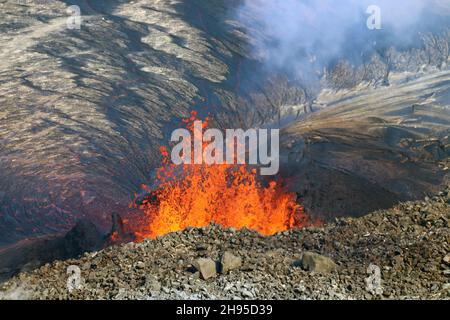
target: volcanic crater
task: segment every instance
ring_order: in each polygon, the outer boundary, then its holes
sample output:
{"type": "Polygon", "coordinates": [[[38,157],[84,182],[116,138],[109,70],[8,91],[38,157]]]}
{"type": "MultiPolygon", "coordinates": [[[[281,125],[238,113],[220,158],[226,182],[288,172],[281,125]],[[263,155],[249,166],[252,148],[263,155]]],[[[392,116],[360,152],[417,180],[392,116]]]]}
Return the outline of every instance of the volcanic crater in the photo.
{"type": "Polygon", "coordinates": [[[44,4],[8,0],[0,2],[0,31],[0,281],[21,274],[0,288],[0,298],[14,296],[18,289],[27,299],[42,291],[44,298],[184,298],[290,298],[309,297],[368,298],[350,279],[354,274],[362,282],[369,262],[381,265],[389,280],[385,297],[443,297],[447,293],[441,285],[448,274],[448,263],[444,261],[449,242],[448,197],[450,141],[450,72],[447,67],[424,68],[416,72],[391,72],[388,85],[360,84],[349,89],[322,89],[310,100],[306,88],[301,99],[294,100],[289,82],[282,77],[264,84],[270,73],[252,49],[252,37],[232,12],[244,3],[239,0],[146,1],[49,1],[44,4]],[[186,167],[181,179],[169,179],[170,166],[166,153],[171,130],[186,125],[193,113],[219,129],[281,126],[280,175],[270,179],[257,179],[253,167],[186,167]],[[209,282],[207,292],[199,293],[201,273],[187,273],[199,257],[218,259],[228,250],[243,258],[241,269],[251,274],[237,285],[239,274],[232,273],[209,282]],[[320,253],[336,260],[337,273],[314,279],[308,271],[295,267],[302,251],[320,253]],[[72,295],[64,292],[62,278],[69,263],[80,265],[89,275],[89,284],[101,284],[102,288],[72,295]],[[67,6],[77,4],[84,14],[81,30],[66,29],[67,6]],[[392,270],[414,274],[418,286],[399,288],[401,281],[393,276],[392,270]],[[433,262],[428,273],[416,274],[415,268],[427,268],[423,260],[414,261],[413,253],[425,251],[433,262]],[[257,284],[274,280],[274,284],[287,283],[290,290],[267,292],[257,284]],[[175,267],[166,265],[157,270],[158,261],[169,254],[175,267]],[[105,275],[110,271],[128,270],[122,277],[111,279],[105,275]],[[46,288],[42,279],[55,277],[56,288],[46,288]],[[324,287],[330,277],[337,283],[331,293],[324,287]],[[115,288],[129,280],[131,285],[124,294],[115,288]],[[179,282],[162,280],[166,275],[183,277],[179,282]],[[380,253],[383,239],[390,239],[385,253],[380,253]],[[288,86],[287,103],[278,93],[288,86]],[[115,267],[105,261],[109,259],[118,259],[115,267]],[[257,104],[256,96],[271,103],[257,104]],[[396,241],[412,242],[411,252],[405,244],[396,241]],[[320,291],[314,291],[314,281],[319,282],[320,291]],[[150,185],[159,179],[159,189],[150,185]],[[361,248],[376,250],[369,254],[361,248]],[[410,235],[399,234],[413,229],[410,235]]]}

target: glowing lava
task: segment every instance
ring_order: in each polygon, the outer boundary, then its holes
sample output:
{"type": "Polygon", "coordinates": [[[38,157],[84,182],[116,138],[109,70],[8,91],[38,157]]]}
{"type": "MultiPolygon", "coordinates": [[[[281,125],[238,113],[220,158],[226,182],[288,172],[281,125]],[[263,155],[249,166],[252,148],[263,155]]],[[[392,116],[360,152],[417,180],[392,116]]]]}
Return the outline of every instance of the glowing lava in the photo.
{"type": "MultiPolygon", "coordinates": [[[[302,208],[296,201],[296,195],[285,191],[280,182],[271,181],[266,185],[258,179],[257,171],[244,165],[229,164],[217,165],[184,165],[176,166],[171,163],[169,153],[165,147],[160,147],[163,158],[162,166],[157,170],[157,182],[153,190],[143,185],[148,195],[138,206],[145,213],[141,219],[127,221],[128,226],[133,231],[138,241],[148,238],[152,238],[189,227],[201,227],[208,226],[213,222],[227,228],[232,227],[239,229],[246,227],[255,230],[264,235],[270,235],[290,229],[303,227],[309,222],[302,208]]],[[[197,119],[194,111],[190,118],[185,121],[189,130],[193,128],[192,124],[197,119]]]]}

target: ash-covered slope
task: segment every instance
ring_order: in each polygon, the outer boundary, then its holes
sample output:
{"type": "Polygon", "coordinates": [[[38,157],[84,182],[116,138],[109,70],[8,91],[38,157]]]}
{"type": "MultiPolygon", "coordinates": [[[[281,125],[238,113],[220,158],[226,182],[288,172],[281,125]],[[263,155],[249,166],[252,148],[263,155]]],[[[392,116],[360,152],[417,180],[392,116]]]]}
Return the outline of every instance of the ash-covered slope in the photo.
{"type": "Polygon", "coordinates": [[[440,185],[449,179],[448,161],[450,153],[450,71],[444,71],[425,75],[412,75],[418,79],[406,81],[407,74],[396,75],[390,87],[366,88],[362,85],[354,90],[339,92],[323,92],[318,101],[324,108],[306,119],[287,126],[283,133],[284,174],[288,177],[292,190],[298,192],[308,212],[329,217],[345,215],[360,216],[381,208],[387,208],[401,201],[419,199],[438,190],[440,185]]]}
{"type": "Polygon", "coordinates": [[[207,111],[225,114],[233,95],[229,89],[234,87],[234,67],[242,56],[241,38],[230,20],[227,24],[229,9],[233,7],[233,1],[90,1],[51,1],[45,2],[0,0],[0,181],[0,244],[9,243],[26,236],[63,231],[73,225],[77,218],[86,216],[101,224],[109,221],[112,209],[122,213],[141,183],[147,182],[151,171],[158,161],[158,148],[169,140],[163,135],[193,108],[200,108],[214,100],[223,109],[207,111]],[[68,5],[80,5],[82,16],[81,30],[67,29],[68,5]]]}

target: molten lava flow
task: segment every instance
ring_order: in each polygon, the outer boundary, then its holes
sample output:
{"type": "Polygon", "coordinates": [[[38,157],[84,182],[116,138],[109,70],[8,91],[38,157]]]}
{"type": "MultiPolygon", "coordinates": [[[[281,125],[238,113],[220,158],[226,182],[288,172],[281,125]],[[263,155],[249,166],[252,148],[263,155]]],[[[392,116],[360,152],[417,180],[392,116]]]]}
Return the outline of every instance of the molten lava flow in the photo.
{"type": "MultiPolygon", "coordinates": [[[[209,225],[213,222],[226,227],[233,227],[239,229],[246,227],[255,230],[264,235],[271,235],[289,229],[303,227],[308,221],[303,211],[303,207],[297,204],[295,194],[284,191],[280,183],[272,181],[266,187],[257,178],[256,169],[250,169],[243,165],[228,164],[220,165],[187,165],[175,166],[170,163],[169,153],[165,147],[160,147],[163,158],[163,165],[157,172],[157,186],[152,190],[144,186],[149,195],[138,207],[144,211],[144,218],[133,222],[128,220],[127,224],[133,231],[138,241],[147,238],[152,238],[189,227],[203,227],[209,225]]],[[[197,113],[193,113],[187,121],[187,129],[192,130],[197,113]]]]}

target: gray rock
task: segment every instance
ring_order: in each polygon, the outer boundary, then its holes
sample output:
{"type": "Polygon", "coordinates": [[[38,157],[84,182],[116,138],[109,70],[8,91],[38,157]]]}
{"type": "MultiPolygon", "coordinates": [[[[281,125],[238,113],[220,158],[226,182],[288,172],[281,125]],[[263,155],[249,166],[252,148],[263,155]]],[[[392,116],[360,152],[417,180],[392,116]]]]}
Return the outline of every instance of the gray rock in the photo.
{"type": "Polygon", "coordinates": [[[226,251],[222,256],[220,262],[220,269],[221,273],[226,273],[232,270],[239,269],[242,265],[242,260],[241,258],[234,255],[230,252],[226,251]]]}
{"type": "Polygon", "coordinates": [[[300,260],[294,263],[307,271],[315,272],[320,273],[330,273],[336,269],[336,265],[333,260],[327,257],[311,252],[305,252],[300,260]]]}
{"type": "Polygon", "coordinates": [[[242,292],[242,296],[245,298],[253,298],[254,296],[249,290],[245,289],[243,289],[242,292]]]}
{"type": "Polygon", "coordinates": [[[145,285],[146,289],[150,291],[151,292],[157,292],[161,290],[161,285],[157,279],[153,276],[149,276],[146,278],[145,285]]]}
{"type": "Polygon", "coordinates": [[[443,262],[447,264],[448,265],[450,265],[450,253],[449,253],[443,258],[443,262]]]}
{"type": "Polygon", "coordinates": [[[208,258],[199,258],[195,260],[193,264],[192,264],[194,268],[200,272],[201,277],[205,280],[215,277],[217,273],[216,272],[216,264],[212,259],[208,258]]]}
{"type": "Polygon", "coordinates": [[[196,245],[196,250],[199,251],[205,251],[209,249],[209,246],[208,245],[203,243],[200,243],[196,245]]]}

